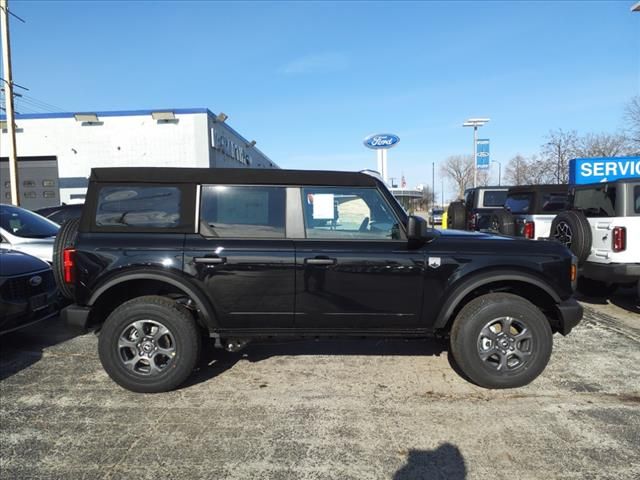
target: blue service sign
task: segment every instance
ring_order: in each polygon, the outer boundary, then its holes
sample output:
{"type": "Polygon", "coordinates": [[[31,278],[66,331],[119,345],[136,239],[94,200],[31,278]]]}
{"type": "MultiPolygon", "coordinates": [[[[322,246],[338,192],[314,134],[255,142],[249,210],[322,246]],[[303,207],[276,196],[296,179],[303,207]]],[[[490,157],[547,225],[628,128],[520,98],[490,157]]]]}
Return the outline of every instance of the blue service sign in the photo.
{"type": "Polygon", "coordinates": [[[613,181],[624,178],[640,178],[640,157],[635,156],[633,157],[614,157],[592,158],[578,158],[570,160],[569,165],[569,182],[572,184],[586,184],[613,181]]]}
{"type": "Polygon", "coordinates": [[[399,143],[400,139],[397,135],[391,134],[374,134],[365,138],[363,142],[366,147],[372,149],[388,149],[394,146],[399,143]]]}
{"type": "Polygon", "coordinates": [[[477,169],[490,169],[490,139],[478,139],[476,145],[476,165],[477,169]]]}

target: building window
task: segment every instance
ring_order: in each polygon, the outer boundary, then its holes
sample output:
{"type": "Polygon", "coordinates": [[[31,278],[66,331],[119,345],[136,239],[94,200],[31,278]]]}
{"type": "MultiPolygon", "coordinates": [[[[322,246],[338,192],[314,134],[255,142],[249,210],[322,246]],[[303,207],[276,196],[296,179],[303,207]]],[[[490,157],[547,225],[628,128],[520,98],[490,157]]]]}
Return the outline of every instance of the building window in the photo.
{"type": "Polygon", "coordinates": [[[71,200],[76,200],[78,199],[85,200],[86,196],[86,194],[71,194],[70,197],[71,200]]]}
{"type": "Polygon", "coordinates": [[[5,181],[4,183],[4,187],[6,188],[10,188],[11,185],[10,181],[5,181]]]}
{"type": "Polygon", "coordinates": [[[55,181],[53,180],[43,180],[42,182],[42,186],[45,187],[55,187],[55,181]]]}
{"type": "Polygon", "coordinates": [[[138,229],[174,228],[180,227],[181,196],[181,189],[176,187],[121,185],[123,186],[103,187],[99,193],[95,225],[101,227],[132,227],[138,229]]]}
{"type": "Polygon", "coordinates": [[[23,186],[26,187],[34,187],[36,186],[36,182],[32,180],[27,180],[23,181],[23,186]]]}
{"type": "Polygon", "coordinates": [[[7,199],[11,199],[11,194],[10,192],[6,192],[5,194],[5,198],[7,199]]]}
{"type": "Polygon", "coordinates": [[[31,191],[29,192],[24,192],[24,197],[27,198],[36,198],[36,192],[31,191]]]}
{"type": "Polygon", "coordinates": [[[285,191],[284,187],[258,186],[204,186],[203,190],[201,207],[200,234],[209,237],[234,238],[285,238],[285,191]]]}
{"type": "Polygon", "coordinates": [[[56,196],[55,192],[53,191],[44,191],[43,193],[43,197],[46,198],[55,198],[56,196]]]}

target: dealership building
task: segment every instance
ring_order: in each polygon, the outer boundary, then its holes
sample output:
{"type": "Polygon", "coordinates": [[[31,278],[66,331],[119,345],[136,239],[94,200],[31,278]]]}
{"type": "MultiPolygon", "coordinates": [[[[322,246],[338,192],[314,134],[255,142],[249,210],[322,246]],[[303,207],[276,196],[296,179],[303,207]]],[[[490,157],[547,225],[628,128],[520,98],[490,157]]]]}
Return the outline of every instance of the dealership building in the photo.
{"type": "MultiPolygon", "coordinates": [[[[74,113],[26,114],[16,116],[16,135],[18,162],[20,205],[32,209],[64,203],[83,202],[91,167],[118,167],[149,166],[153,167],[256,168],[279,168],[276,164],[258,149],[255,141],[246,139],[226,123],[227,116],[221,113],[217,115],[206,108],[74,113]]],[[[10,203],[8,149],[8,137],[5,117],[0,118],[0,203],[10,203]]]]}

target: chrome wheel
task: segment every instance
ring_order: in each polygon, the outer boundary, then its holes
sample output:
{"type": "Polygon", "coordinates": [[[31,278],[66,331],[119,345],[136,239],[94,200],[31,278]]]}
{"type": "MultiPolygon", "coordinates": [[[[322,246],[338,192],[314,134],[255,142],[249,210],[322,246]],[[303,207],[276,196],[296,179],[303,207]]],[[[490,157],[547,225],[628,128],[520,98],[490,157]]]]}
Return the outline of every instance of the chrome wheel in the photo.
{"type": "Polygon", "coordinates": [[[119,334],[117,345],[118,357],[129,371],[144,376],[157,376],[171,365],[176,355],[176,342],[173,334],[168,328],[158,321],[146,319],[132,322],[119,334]]]}
{"type": "Polygon", "coordinates": [[[529,361],[533,351],[533,336],[524,323],[514,317],[506,316],[489,321],[482,329],[477,339],[477,348],[479,356],[483,363],[492,369],[502,373],[515,371],[521,368],[529,361]]]}
{"type": "Polygon", "coordinates": [[[554,238],[560,242],[568,248],[570,248],[572,243],[573,237],[573,233],[571,228],[567,222],[561,220],[556,226],[554,234],[554,238]]]}

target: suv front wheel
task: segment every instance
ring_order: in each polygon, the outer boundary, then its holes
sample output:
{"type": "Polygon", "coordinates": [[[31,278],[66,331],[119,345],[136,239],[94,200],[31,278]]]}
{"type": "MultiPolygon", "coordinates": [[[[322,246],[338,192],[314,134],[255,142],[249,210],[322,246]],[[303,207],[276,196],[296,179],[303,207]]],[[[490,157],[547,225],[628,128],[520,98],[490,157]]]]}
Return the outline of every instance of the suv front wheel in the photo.
{"type": "Polygon", "coordinates": [[[514,294],[504,293],[491,293],[473,299],[460,311],[452,326],[450,342],[452,355],[462,372],[473,382],[485,388],[513,388],[523,386],[531,382],[545,369],[551,354],[553,341],[551,328],[547,319],[537,307],[527,300],[514,294]]]}
{"type": "Polygon", "coordinates": [[[114,381],[123,387],[134,392],[151,393],[168,391],[176,388],[188,378],[199,360],[201,344],[200,335],[194,320],[188,311],[169,298],[158,296],[144,296],[127,301],[112,312],[105,322],[99,336],[99,356],[105,370],[114,381]]]}

